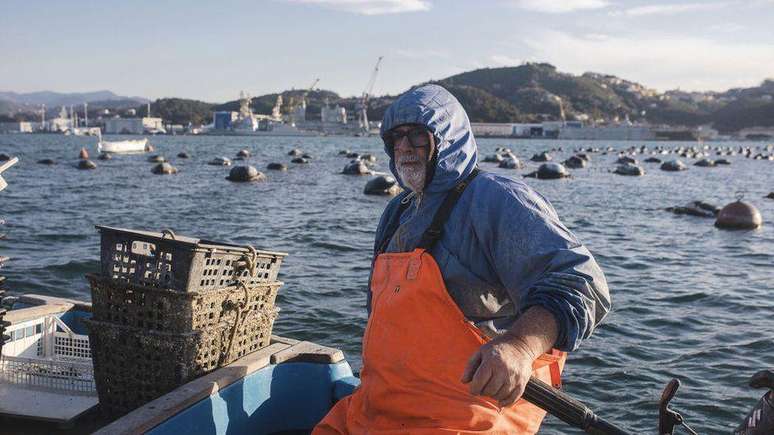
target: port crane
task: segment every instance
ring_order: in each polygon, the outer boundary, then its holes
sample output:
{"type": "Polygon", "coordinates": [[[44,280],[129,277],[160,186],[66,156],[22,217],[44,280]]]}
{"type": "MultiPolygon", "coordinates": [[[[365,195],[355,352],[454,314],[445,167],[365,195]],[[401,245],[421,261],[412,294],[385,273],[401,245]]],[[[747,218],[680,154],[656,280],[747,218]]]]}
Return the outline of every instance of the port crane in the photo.
{"type": "Polygon", "coordinates": [[[378,59],[370,77],[369,81],[362,95],[359,106],[359,125],[362,131],[367,135],[369,131],[369,123],[367,115],[368,104],[368,100],[373,90],[383,56],[379,56],[378,59]]]}

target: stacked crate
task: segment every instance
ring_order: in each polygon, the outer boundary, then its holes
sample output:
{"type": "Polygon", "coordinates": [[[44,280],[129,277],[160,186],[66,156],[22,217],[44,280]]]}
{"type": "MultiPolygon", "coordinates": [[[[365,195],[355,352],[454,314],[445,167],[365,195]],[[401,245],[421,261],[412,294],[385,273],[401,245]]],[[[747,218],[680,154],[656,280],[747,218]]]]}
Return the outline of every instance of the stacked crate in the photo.
{"type": "Polygon", "coordinates": [[[95,373],[95,379],[101,407],[107,415],[117,417],[197,377],[268,345],[277,311],[274,302],[281,283],[277,281],[278,270],[286,254],[177,236],[170,232],[156,233],[98,226],[101,236],[101,272],[87,275],[91,286],[93,319],[88,322],[95,373]]]}

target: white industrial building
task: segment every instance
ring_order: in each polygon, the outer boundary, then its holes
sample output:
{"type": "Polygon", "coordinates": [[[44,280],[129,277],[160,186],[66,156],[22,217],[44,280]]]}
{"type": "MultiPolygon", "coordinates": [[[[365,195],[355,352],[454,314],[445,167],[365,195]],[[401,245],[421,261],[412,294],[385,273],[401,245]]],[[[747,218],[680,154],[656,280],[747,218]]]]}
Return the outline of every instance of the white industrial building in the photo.
{"type": "Polygon", "coordinates": [[[338,105],[338,104],[331,108],[327,104],[321,107],[321,119],[323,123],[347,124],[347,118],[346,109],[338,105]]]}
{"type": "Polygon", "coordinates": [[[165,131],[162,118],[148,117],[141,118],[115,118],[105,120],[105,134],[134,134],[157,133],[164,133],[165,131]]]}
{"type": "Polygon", "coordinates": [[[596,127],[596,126],[580,128],[561,128],[558,133],[558,139],[575,140],[636,140],[640,141],[651,140],[655,140],[656,136],[653,130],[647,126],[623,125],[617,125],[615,126],[604,126],[596,127]]]}
{"type": "Polygon", "coordinates": [[[516,124],[508,123],[471,123],[471,126],[473,134],[478,137],[508,137],[513,136],[513,131],[516,124]]]}

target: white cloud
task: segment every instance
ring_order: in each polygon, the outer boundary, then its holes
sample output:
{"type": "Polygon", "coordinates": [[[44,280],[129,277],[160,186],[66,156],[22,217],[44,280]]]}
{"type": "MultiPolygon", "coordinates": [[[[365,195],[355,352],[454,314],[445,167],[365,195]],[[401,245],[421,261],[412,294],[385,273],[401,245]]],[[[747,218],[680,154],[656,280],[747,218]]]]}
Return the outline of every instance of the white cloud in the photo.
{"type": "Polygon", "coordinates": [[[730,5],[726,2],[707,2],[703,3],[668,4],[661,4],[641,6],[631,8],[620,11],[611,12],[611,15],[642,16],[653,15],[671,15],[688,12],[703,11],[721,9],[730,5]]]}
{"type": "Polygon", "coordinates": [[[427,0],[286,0],[293,3],[313,4],[330,9],[364,15],[378,15],[425,11],[430,10],[432,4],[427,0]]]}
{"type": "Polygon", "coordinates": [[[663,90],[677,87],[694,90],[723,90],[733,87],[759,84],[774,71],[774,43],[718,41],[704,38],[690,37],[674,37],[639,35],[620,37],[614,35],[603,38],[579,37],[562,32],[544,31],[524,41],[534,58],[546,60],[556,65],[558,69],[578,74],[588,71],[608,73],[639,82],[646,86],[663,90]]]}
{"type": "Polygon", "coordinates": [[[514,0],[513,3],[518,7],[522,9],[538,12],[549,13],[563,13],[581,10],[598,9],[607,7],[610,3],[606,0],[514,0]]]}

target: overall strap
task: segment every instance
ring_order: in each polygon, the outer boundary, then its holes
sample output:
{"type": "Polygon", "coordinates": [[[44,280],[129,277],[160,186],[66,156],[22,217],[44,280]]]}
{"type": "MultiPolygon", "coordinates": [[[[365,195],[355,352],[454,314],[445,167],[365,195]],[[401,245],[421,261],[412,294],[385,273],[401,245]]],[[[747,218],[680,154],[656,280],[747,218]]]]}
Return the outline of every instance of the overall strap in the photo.
{"type": "Polygon", "coordinates": [[[436,213],[431,224],[423,235],[417,247],[429,252],[441,237],[443,228],[457,202],[466,188],[481,171],[476,167],[467,178],[459,183],[449,192],[436,213]]]}
{"type": "Polygon", "coordinates": [[[381,244],[377,250],[376,255],[381,254],[385,252],[393,235],[399,226],[400,219],[402,214],[408,207],[410,203],[402,200],[399,203],[398,208],[396,212],[388,222],[385,229],[384,233],[386,236],[381,244]]]}

